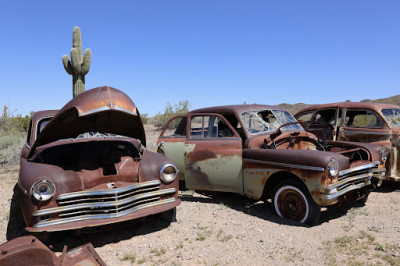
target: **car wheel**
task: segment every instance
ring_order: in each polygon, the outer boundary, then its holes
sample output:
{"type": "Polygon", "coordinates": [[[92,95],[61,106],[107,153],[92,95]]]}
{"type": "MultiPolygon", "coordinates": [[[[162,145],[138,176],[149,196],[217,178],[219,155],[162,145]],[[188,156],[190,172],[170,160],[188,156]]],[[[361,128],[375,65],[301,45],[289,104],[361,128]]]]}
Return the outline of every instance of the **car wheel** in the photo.
{"type": "Polygon", "coordinates": [[[174,222],[178,221],[176,219],[176,207],[173,207],[175,208],[169,210],[162,213],[160,213],[160,216],[161,220],[168,222],[174,222]]]}
{"type": "Polygon", "coordinates": [[[305,189],[303,184],[298,181],[294,180],[287,180],[278,184],[275,188],[273,194],[273,203],[275,211],[278,216],[296,221],[302,223],[313,225],[319,222],[320,214],[320,206],[317,205],[311,197],[307,190],[305,189]]]}

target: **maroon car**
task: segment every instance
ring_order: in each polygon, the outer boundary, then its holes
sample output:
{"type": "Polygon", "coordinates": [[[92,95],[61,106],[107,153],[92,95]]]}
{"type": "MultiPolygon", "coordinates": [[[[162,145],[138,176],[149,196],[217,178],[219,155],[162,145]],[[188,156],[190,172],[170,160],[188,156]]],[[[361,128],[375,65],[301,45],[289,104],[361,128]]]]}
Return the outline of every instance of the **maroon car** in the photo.
{"type": "Polygon", "coordinates": [[[45,232],[78,229],[116,223],[160,213],[163,219],[174,220],[176,208],[180,203],[178,196],[178,170],[170,160],[163,156],[145,149],[145,134],[139,112],[130,98],[121,91],[108,87],[100,87],[82,93],[69,102],[60,111],[41,111],[34,114],[31,121],[26,144],[22,151],[18,184],[21,209],[29,232],[45,232]]]}

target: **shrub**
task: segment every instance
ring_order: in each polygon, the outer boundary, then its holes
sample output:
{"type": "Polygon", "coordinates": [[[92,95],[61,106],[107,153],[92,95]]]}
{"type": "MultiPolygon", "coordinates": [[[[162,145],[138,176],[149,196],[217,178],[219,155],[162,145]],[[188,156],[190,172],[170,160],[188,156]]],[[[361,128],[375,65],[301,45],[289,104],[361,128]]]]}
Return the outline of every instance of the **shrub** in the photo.
{"type": "Polygon", "coordinates": [[[26,115],[24,118],[20,115],[14,116],[8,110],[10,109],[6,106],[4,106],[0,119],[0,165],[9,165],[18,164],[20,155],[21,149],[25,141],[30,120],[30,116],[26,115]]]}
{"type": "Polygon", "coordinates": [[[143,124],[148,124],[149,120],[148,114],[146,113],[142,113],[141,115],[140,113],[141,119],[143,124]]]}
{"type": "MultiPolygon", "coordinates": [[[[167,105],[164,110],[164,112],[162,115],[160,112],[152,119],[151,123],[155,126],[160,129],[162,129],[166,122],[174,116],[186,114],[189,110],[190,105],[189,101],[185,100],[186,101],[179,101],[179,103],[173,106],[168,102],[167,101],[167,105]]],[[[176,127],[176,125],[170,125],[170,127],[176,127]]]]}

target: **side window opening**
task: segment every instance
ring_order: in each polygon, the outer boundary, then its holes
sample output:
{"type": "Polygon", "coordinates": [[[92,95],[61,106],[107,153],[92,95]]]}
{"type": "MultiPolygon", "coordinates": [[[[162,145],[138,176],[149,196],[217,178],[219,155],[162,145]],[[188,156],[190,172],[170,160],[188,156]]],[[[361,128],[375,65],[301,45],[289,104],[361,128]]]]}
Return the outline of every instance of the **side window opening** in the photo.
{"type": "Polygon", "coordinates": [[[215,116],[198,116],[192,117],[191,124],[191,129],[190,136],[196,138],[214,138],[233,137],[234,135],[229,126],[224,123],[221,119],[215,116]]]}
{"type": "Polygon", "coordinates": [[[345,120],[345,124],[346,126],[355,127],[376,128],[381,128],[383,125],[382,121],[373,113],[371,111],[363,110],[347,110],[345,120]]]}
{"type": "Polygon", "coordinates": [[[41,119],[38,123],[36,131],[36,138],[40,133],[50,121],[53,118],[51,117],[48,117],[41,119]]]}
{"type": "Polygon", "coordinates": [[[163,136],[166,137],[185,137],[186,135],[186,117],[177,117],[171,121],[168,125],[167,129],[164,131],[163,136]]]}
{"type": "Polygon", "coordinates": [[[32,120],[31,118],[29,125],[27,137],[26,143],[29,147],[31,145],[30,141],[31,137],[32,124],[32,120]]]}
{"type": "Polygon", "coordinates": [[[336,109],[324,109],[326,110],[321,110],[317,112],[314,118],[314,121],[318,121],[327,123],[331,125],[334,125],[336,120],[336,109]]]}

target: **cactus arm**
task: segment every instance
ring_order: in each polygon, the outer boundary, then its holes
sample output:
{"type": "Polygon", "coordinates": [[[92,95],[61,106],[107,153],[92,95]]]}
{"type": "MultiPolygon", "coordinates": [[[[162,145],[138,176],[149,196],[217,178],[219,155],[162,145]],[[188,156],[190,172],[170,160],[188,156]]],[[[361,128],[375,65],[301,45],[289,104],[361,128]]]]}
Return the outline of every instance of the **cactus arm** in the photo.
{"type": "Polygon", "coordinates": [[[64,67],[67,73],[71,75],[73,74],[72,69],[72,68],[71,64],[67,55],[63,55],[62,59],[64,67]]]}
{"type": "Polygon", "coordinates": [[[91,50],[89,49],[85,49],[83,60],[83,62],[81,66],[81,73],[82,75],[86,75],[89,71],[90,66],[91,62],[91,50]]]}
{"type": "Polygon", "coordinates": [[[70,55],[71,53],[71,59],[72,69],[75,75],[76,74],[80,74],[81,68],[81,64],[77,49],[75,48],[71,48],[70,55]]]}
{"type": "Polygon", "coordinates": [[[73,48],[76,48],[78,53],[79,59],[83,58],[82,57],[82,48],[81,35],[80,28],[78,27],[74,27],[73,34],[73,48]]]}

